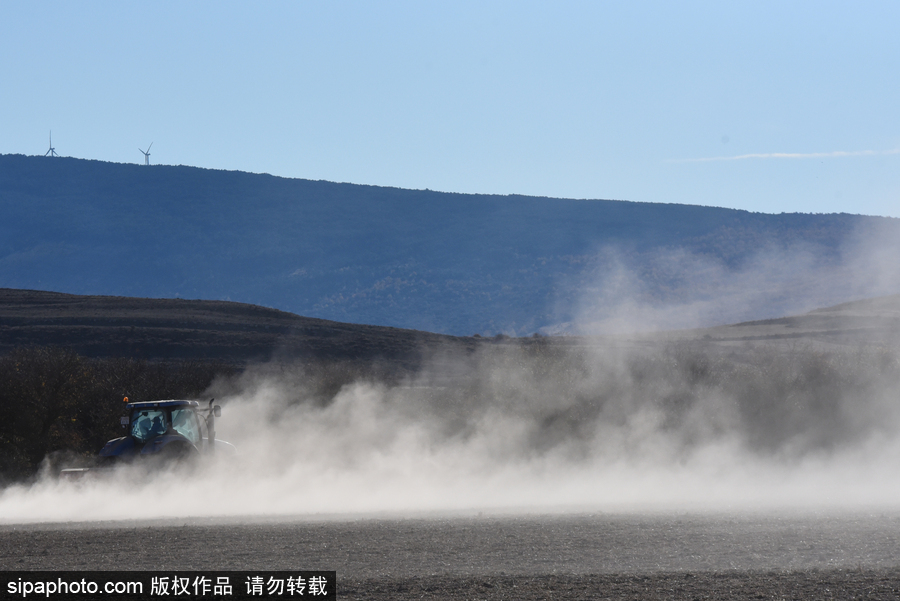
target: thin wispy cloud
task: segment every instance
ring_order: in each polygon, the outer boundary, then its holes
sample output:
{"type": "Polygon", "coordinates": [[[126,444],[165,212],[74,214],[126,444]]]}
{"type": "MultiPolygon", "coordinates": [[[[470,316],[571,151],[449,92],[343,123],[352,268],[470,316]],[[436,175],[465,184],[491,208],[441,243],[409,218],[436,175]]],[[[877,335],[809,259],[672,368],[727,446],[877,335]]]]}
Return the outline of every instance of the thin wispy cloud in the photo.
{"type": "Polygon", "coordinates": [[[879,156],[900,154],[900,149],[892,149],[894,150],[880,151],[869,150],[857,151],[840,151],[809,153],[757,153],[732,156],[679,159],[670,159],[666,162],[703,162],[732,161],[752,159],[801,159],[834,158],[868,156],[879,156]]]}

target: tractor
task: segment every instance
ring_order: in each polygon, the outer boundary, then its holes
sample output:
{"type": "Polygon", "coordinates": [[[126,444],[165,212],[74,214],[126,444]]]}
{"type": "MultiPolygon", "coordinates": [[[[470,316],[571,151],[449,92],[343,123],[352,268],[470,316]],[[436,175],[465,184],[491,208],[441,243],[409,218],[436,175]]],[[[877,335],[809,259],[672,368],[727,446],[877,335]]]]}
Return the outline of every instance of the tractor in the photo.
{"type": "Polygon", "coordinates": [[[229,443],[215,438],[215,418],[221,416],[221,408],[210,400],[208,407],[202,409],[199,402],[191,400],[168,400],[129,402],[126,396],[126,414],[119,420],[128,435],[108,441],[98,454],[95,467],[69,468],[61,471],[61,477],[68,479],[77,479],[89,473],[108,471],[119,464],[140,462],[155,466],[189,463],[203,455],[211,455],[221,451],[234,454],[235,447],[229,443]]]}

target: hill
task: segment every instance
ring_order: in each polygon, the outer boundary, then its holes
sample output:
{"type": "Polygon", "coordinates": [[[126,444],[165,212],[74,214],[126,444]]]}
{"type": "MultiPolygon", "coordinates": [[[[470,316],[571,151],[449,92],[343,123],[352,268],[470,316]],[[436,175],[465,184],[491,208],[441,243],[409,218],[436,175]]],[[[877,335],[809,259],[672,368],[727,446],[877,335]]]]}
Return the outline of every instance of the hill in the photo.
{"type": "Polygon", "coordinates": [[[856,348],[869,346],[890,347],[900,350],[900,294],[883,297],[853,301],[811,311],[803,314],[692,330],[661,333],[654,336],[666,340],[699,340],[714,346],[742,346],[751,343],[764,343],[771,348],[784,347],[814,349],[856,348]]]}
{"type": "Polygon", "coordinates": [[[0,289],[0,354],[22,346],[62,346],[87,357],[100,358],[127,357],[154,361],[183,360],[212,361],[240,366],[255,361],[266,361],[274,357],[377,361],[415,367],[424,351],[450,345],[465,348],[472,340],[396,328],[348,324],[303,317],[274,309],[234,302],[87,296],[25,290],[0,289]]]}
{"type": "Polygon", "coordinates": [[[897,292],[822,275],[847,260],[848,250],[876,230],[889,239],[900,240],[900,220],[849,215],[757,214],[729,209],[605,200],[579,200],[445,193],[281,178],[268,175],[218,171],[179,166],[116,164],[90,160],[1,155],[0,170],[0,286],[94,295],[241,301],[335,321],[375,324],[459,335],[574,331],[586,304],[601,314],[625,294],[636,294],[643,303],[680,303],[715,296],[725,280],[754,268],[762,248],[781,263],[790,263],[794,248],[815,259],[795,270],[808,275],[802,282],[782,281],[746,307],[731,301],[697,322],[704,325],[777,316],[860,297],[897,292]],[[624,270],[633,281],[626,292],[615,285],[624,270]]]}
{"type": "Polygon", "coordinates": [[[305,317],[278,310],[236,302],[89,296],[26,290],[0,289],[0,355],[23,346],[61,346],[89,358],[130,358],[157,361],[183,360],[208,361],[240,367],[251,363],[279,359],[303,358],[312,360],[380,362],[403,371],[413,371],[436,352],[471,351],[479,347],[503,344],[537,344],[566,348],[604,348],[610,345],[664,345],[670,342],[702,343],[707,348],[745,346],[749,343],[838,348],[865,345],[900,346],[900,295],[855,301],[792,316],[698,329],[592,337],[572,336],[519,339],[511,338],[456,337],[414,330],[344,323],[305,317]]]}

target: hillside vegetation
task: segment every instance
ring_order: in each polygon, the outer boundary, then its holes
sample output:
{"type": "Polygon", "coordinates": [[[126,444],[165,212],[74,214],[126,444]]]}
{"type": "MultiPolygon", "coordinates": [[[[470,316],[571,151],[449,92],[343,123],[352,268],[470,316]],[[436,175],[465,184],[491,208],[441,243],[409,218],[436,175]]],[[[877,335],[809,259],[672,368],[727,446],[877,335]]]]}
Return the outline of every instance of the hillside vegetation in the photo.
{"type": "MultiPolygon", "coordinates": [[[[90,160],[2,155],[0,167],[0,286],[87,294],[242,301],[329,320],[390,326],[459,335],[506,333],[524,335],[574,321],[585,297],[605,299],[608,276],[621,266],[635,276],[641,297],[657,303],[716,294],[719,279],[710,276],[710,265],[719,270],[746,270],[763,248],[777,254],[801,246],[822,266],[841,262],[848,244],[869,228],[881,228],[900,240],[900,220],[847,215],[761,214],[718,208],[602,200],[580,200],[447,193],[314,181],[177,166],[116,164],[90,160]]],[[[825,288],[816,282],[789,283],[767,292],[760,305],[706,319],[705,325],[772,316],[847,300],[859,293],[833,281],[825,288]]]]}

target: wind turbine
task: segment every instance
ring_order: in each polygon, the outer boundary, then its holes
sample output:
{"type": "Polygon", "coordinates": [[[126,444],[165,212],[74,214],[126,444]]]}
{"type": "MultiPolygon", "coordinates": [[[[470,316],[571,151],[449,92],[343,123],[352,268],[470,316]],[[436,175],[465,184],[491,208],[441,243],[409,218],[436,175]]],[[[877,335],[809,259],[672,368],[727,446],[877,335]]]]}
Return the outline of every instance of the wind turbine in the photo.
{"type": "Polygon", "coordinates": [[[152,141],[151,144],[146,152],[139,148],[139,151],[143,153],[145,156],[145,165],[149,165],[149,159],[150,153],[149,151],[151,146],[152,148],[152,141]]]}
{"type": "Polygon", "coordinates": [[[44,156],[48,156],[57,157],[59,156],[56,152],[54,147],[52,145],[52,130],[50,133],[50,145],[49,149],[45,154],[44,156]]]}

